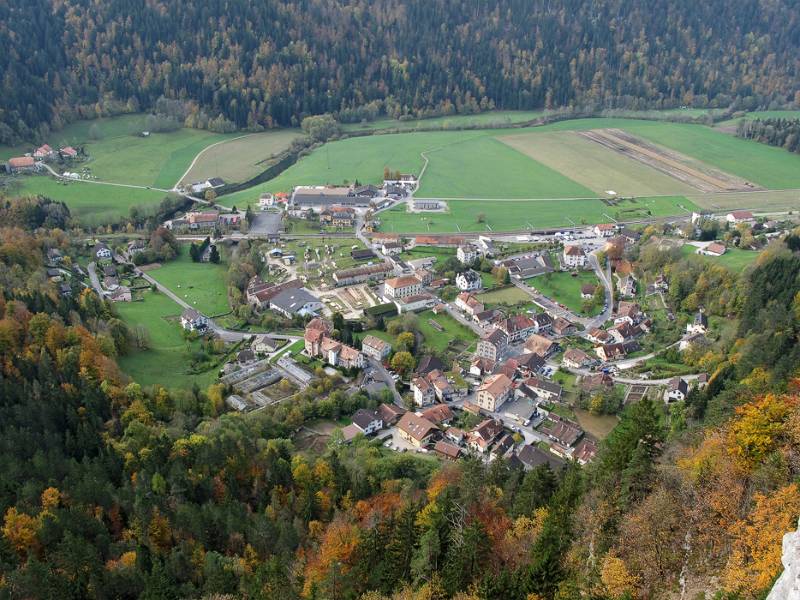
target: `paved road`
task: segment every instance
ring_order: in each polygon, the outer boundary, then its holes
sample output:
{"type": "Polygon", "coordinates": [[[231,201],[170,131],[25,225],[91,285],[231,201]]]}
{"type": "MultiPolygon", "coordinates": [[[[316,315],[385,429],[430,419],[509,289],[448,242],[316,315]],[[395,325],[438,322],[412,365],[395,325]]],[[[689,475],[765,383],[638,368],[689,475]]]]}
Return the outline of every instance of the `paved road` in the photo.
{"type": "Polygon", "coordinates": [[[457,309],[450,303],[446,303],[445,308],[449,315],[461,324],[469,328],[481,338],[486,335],[486,331],[476,323],[468,319],[457,309]]]}
{"type": "Polygon", "coordinates": [[[611,271],[610,262],[607,262],[605,272],[599,263],[596,252],[592,252],[588,256],[589,261],[596,275],[603,285],[605,289],[605,303],[606,309],[600,314],[590,319],[584,323],[587,331],[592,328],[599,327],[609,319],[611,318],[613,307],[613,281],[611,271]]]}
{"type": "Polygon", "coordinates": [[[87,265],[87,269],[92,287],[101,298],[105,297],[103,290],[96,272],[96,262],[92,262],[87,265]]]}
{"type": "Polygon", "coordinates": [[[375,371],[389,388],[393,395],[394,401],[395,404],[400,407],[405,408],[402,397],[396,388],[395,382],[390,374],[380,362],[371,357],[367,357],[368,363],[372,366],[375,371]]]}

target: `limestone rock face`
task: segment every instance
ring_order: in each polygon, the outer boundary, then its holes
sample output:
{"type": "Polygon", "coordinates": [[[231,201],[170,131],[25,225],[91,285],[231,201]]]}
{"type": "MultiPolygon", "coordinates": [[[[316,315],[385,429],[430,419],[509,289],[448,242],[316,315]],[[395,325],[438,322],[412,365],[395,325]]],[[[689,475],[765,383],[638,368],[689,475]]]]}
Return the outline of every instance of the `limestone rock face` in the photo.
{"type": "Polygon", "coordinates": [[[782,544],[782,562],[784,566],[784,571],[776,582],[773,588],[767,597],[767,600],[800,600],[800,522],[798,531],[785,534],[782,544]]]}

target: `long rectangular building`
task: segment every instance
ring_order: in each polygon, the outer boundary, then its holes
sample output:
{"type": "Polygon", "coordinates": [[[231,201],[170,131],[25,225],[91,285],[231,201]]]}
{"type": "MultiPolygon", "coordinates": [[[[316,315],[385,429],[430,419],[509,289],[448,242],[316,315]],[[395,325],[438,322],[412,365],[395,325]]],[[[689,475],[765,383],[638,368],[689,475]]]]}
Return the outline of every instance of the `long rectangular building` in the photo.
{"type": "Polygon", "coordinates": [[[341,286],[361,283],[370,281],[375,282],[383,280],[394,272],[393,266],[386,262],[379,264],[353,268],[340,271],[334,272],[333,277],[337,285],[341,286]]]}
{"type": "Polygon", "coordinates": [[[291,203],[297,206],[328,206],[332,205],[366,207],[370,204],[371,198],[357,195],[353,191],[353,187],[335,186],[297,186],[292,193],[291,203]]]}

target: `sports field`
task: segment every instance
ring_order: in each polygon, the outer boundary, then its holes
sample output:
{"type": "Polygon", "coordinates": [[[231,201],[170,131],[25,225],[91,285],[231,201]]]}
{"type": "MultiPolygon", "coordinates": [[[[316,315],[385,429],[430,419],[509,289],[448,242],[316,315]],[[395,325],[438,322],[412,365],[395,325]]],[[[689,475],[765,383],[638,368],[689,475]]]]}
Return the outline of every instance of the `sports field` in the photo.
{"type": "Polygon", "coordinates": [[[104,185],[82,182],[59,182],[55,178],[43,175],[36,176],[23,176],[15,178],[16,184],[11,193],[22,195],[41,195],[64,202],[69,208],[72,214],[88,225],[94,225],[110,222],[129,215],[131,206],[138,206],[146,210],[159,204],[168,194],[163,191],[104,185]]]}
{"type": "Polygon", "coordinates": [[[639,198],[632,200],[623,200],[612,206],[600,199],[573,200],[567,199],[519,200],[447,200],[448,212],[440,213],[411,213],[402,205],[381,213],[381,230],[387,232],[412,233],[486,232],[497,231],[511,231],[574,226],[617,220],[626,221],[673,215],[686,215],[698,208],[683,196],[667,197],[639,198]]]}
{"type": "Polygon", "coordinates": [[[607,191],[615,191],[618,195],[627,196],[679,195],[697,191],[690,186],[650,167],[606,148],[583,137],[574,132],[530,133],[500,137],[501,141],[556,171],[567,174],[570,178],[592,190],[598,196],[607,197],[607,191]]]}
{"type": "Polygon", "coordinates": [[[191,183],[213,177],[220,177],[228,183],[240,183],[251,179],[271,166],[276,156],[287,149],[292,141],[301,135],[300,130],[286,129],[246,135],[215,144],[200,152],[191,168],[182,178],[183,183],[191,183]]]}
{"type": "Polygon", "coordinates": [[[141,302],[119,303],[115,305],[125,323],[132,328],[143,326],[149,333],[150,349],[142,351],[136,350],[127,355],[118,358],[117,362],[122,370],[140,384],[145,385],[161,384],[165,387],[175,389],[190,389],[194,383],[203,388],[212,383],[216,375],[214,370],[199,374],[187,374],[187,351],[197,349],[199,342],[187,342],[183,337],[179,320],[181,308],[165,295],[148,291],[141,302]]]}
{"type": "Polygon", "coordinates": [[[178,257],[153,270],[149,270],[148,274],[205,315],[212,316],[229,312],[229,308],[225,278],[227,267],[226,263],[194,263],[188,253],[189,247],[184,244],[178,257]]]}

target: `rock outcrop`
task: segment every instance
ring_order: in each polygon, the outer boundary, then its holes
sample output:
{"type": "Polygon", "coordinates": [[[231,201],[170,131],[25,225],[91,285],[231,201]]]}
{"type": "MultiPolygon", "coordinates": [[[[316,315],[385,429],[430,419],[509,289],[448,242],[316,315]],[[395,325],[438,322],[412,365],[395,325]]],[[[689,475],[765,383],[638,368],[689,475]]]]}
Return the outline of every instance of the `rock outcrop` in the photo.
{"type": "Polygon", "coordinates": [[[782,544],[782,562],[784,566],[784,571],[778,579],[766,600],[800,600],[800,522],[798,531],[785,534],[782,544]]]}

